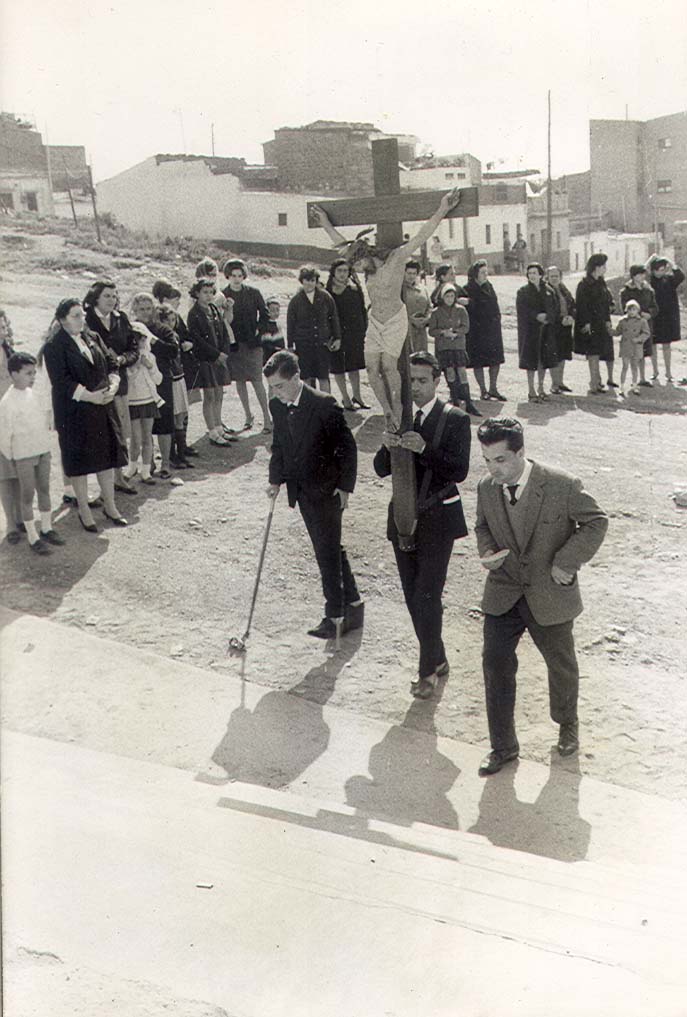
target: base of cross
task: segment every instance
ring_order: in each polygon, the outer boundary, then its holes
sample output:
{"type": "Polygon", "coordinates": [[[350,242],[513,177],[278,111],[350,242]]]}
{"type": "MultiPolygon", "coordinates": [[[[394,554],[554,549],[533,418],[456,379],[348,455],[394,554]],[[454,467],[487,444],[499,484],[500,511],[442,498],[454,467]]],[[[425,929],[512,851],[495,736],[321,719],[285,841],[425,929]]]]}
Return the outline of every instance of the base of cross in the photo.
{"type": "MultiPolygon", "coordinates": [[[[390,449],[390,456],[392,483],[392,509],[397,535],[399,549],[405,552],[415,551],[415,533],[417,525],[417,492],[415,462],[415,453],[407,449],[396,447],[390,449]]],[[[406,340],[398,360],[398,369],[401,381],[401,404],[400,433],[412,429],[412,402],[410,384],[409,344],[406,340]]]]}

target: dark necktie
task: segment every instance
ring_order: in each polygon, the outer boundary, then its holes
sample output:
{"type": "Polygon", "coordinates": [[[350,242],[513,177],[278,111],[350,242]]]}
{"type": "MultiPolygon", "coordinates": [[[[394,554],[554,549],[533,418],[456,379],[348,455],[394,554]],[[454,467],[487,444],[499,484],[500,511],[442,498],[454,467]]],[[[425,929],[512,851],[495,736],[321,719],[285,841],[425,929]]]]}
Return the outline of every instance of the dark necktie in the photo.
{"type": "Polygon", "coordinates": [[[509,504],[513,507],[517,502],[516,494],[519,485],[507,485],[507,489],[510,495],[509,504]]]}
{"type": "Polygon", "coordinates": [[[423,414],[423,410],[418,410],[414,417],[414,422],[413,427],[416,432],[420,432],[422,422],[423,414]]]}
{"type": "Polygon", "coordinates": [[[287,424],[290,435],[293,440],[296,432],[296,420],[298,407],[292,403],[287,406],[287,424]]]}

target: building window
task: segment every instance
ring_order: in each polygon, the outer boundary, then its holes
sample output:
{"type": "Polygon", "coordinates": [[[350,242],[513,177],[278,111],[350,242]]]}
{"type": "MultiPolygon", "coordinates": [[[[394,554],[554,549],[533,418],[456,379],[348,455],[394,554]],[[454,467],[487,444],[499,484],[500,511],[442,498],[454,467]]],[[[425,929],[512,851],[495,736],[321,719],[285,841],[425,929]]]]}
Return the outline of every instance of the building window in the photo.
{"type": "Polygon", "coordinates": [[[507,187],[502,185],[498,185],[495,187],[494,198],[495,202],[507,203],[508,198],[508,194],[507,187]]]}
{"type": "Polygon", "coordinates": [[[25,192],[24,196],[23,196],[26,202],[27,208],[29,211],[38,212],[38,207],[37,196],[36,192],[25,192]]]}
{"type": "Polygon", "coordinates": [[[448,219],[448,227],[449,239],[454,239],[454,219],[448,219]]]}
{"type": "Polygon", "coordinates": [[[278,215],[278,226],[283,227],[288,226],[288,218],[287,213],[281,211],[278,215]]]}
{"type": "Polygon", "coordinates": [[[485,230],[485,241],[486,245],[491,245],[491,225],[486,225],[485,230]]]}
{"type": "Polygon", "coordinates": [[[672,181],[667,179],[657,180],[657,189],[658,193],[668,193],[672,191],[672,181]]]}
{"type": "Polygon", "coordinates": [[[522,235],[521,223],[517,223],[516,226],[516,237],[517,239],[521,239],[522,235]]]}
{"type": "Polygon", "coordinates": [[[668,149],[672,147],[672,141],[670,137],[664,138],[658,138],[658,146],[659,150],[664,150],[668,149]]]}
{"type": "Polygon", "coordinates": [[[665,222],[659,222],[658,225],[658,232],[660,236],[664,238],[665,236],[665,222]]]}
{"type": "Polygon", "coordinates": [[[577,251],[575,254],[575,272],[579,271],[579,254],[577,251]]]}
{"type": "Polygon", "coordinates": [[[536,250],[536,236],[533,232],[530,236],[530,251],[533,255],[534,254],[536,250]]]}
{"type": "Polygon", "coordinates": [[[2,192],[0,195],[0,208],[7,210],[13,210],[15,206],[14,205],[14,196],[12,192],[2,192]]]}
{"type": "Polygon", "coordinates": [[[448,180],[453,180],[454,178],[454,173],[452,172],[449,172],[445,173],[445,179],[448,180]]]}
{"type": "Polygon", "coordinates": [[[561,235],[560,231],[556,231],[556,250],[559,251],[561,250],[561,235]]]}

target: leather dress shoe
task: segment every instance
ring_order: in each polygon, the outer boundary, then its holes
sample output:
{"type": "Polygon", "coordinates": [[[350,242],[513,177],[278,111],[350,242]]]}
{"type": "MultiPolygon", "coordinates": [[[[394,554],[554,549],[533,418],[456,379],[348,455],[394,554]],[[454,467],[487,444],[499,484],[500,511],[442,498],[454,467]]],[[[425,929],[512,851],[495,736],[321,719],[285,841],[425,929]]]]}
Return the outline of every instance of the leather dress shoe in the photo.
{"type": "Polygon", "coordinates": [[[342,628],[342,634],[358,629],[363,627],[365,606],[363,602],[355,605],[347,604],[344,609],[344,618],[342,628]]]}
{"type": "Polygon", "coordinates": [[[508,750],[492,750],[481,762],[478,772],[479,776],[486,776],[494,774],[498,772],[508,763],[518,758],[519,754],[519,746],[513,748],[508,750]]]}
{"type": "Polygon", "coordinates": [[[437,676],[436,672],[431,675],[419,678],[411,684],[410,691],[413,696],[417,699],[426,700],[430,698],[433,694],[437,684],[437,676]]]}
{"type": "Polygon", "coordinates": [[[563,724],[560,725],[559,737],[557,746],[560,756],[566,756],[571,755],[578,751],[579,747],[579,733],[578,722],[563,724]]]}
{"type": "Polygon", "coordinates": [[[334,621],[324,616],[318,626],[309,630],[307,634],[317,638],[327,640],[336,638],[336,627],[334,621]]]}

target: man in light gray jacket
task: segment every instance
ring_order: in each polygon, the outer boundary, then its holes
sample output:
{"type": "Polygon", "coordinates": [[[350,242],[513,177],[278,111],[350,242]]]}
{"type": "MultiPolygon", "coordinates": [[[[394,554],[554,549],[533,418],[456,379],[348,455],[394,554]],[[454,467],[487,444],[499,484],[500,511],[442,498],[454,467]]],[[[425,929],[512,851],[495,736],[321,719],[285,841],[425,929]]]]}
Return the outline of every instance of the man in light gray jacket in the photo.
{"type": "Polygon", "coordinates": [[[527,629],[547,664],[551,717],[559,726],[558,752],[568,756],[579,749],[577,707],[579,676],[573,637],[573,620],[583,609],[577,576],[579,568],[594,556],[604,539],[608,524],[607,516],[576,477],[525,458],[523,427],[513,418],[491,418],[482,423],[477,433],[489,474],[479,481],[476,531],[480,561],[489,572],[481,605],[485,615],[483,661],[487,713],[492,750],[478,769],[482,777],[498,772],[504,764],[517,758],[519,750],[514,724],[518,640],[527,629]]]}

